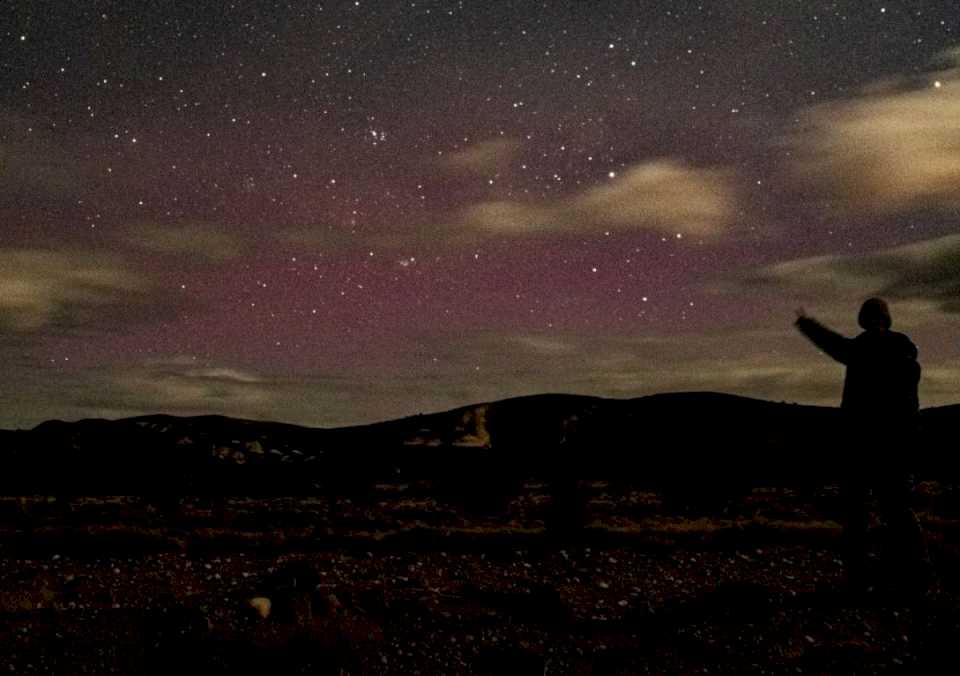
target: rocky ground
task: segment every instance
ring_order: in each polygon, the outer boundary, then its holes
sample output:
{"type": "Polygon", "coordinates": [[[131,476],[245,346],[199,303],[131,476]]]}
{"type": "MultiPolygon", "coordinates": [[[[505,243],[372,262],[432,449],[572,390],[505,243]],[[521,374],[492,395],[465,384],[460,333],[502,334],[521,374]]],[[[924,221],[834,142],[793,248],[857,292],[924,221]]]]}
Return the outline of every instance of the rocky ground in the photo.
{"type": "Polygon", "coordinates": [[[940,582],[925,598],[897,598],[881,590],[855,597],[841,593],[842,566],[834,553],[839,527],[829,516],[837,490],[828,486],[803,495],[786,489],[760,489],[707,511],[666,503],[661,495],[596,482],[586,487],[586,527],[581,531],[544,529],[549,500],[543,485],[532,483],[500,509],[482,513],[432,498],[429,486],[391,484],[355,498],[187,500],[157,506],[126,498],[0,498],[0,665],[13,673],[125,673],[182,671],[288,673],[510,673],[527,674],[742,673],[938,673],[960,638],[960,553],[952,487],[929,482],[917,488],[917,508],[927,529],[940,582]]]}

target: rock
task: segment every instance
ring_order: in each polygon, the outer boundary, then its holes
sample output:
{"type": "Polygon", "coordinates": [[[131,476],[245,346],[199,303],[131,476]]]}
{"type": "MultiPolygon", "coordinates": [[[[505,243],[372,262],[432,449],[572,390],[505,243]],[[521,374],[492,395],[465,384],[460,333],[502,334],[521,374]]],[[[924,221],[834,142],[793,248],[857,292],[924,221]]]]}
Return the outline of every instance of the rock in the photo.
{"type": "Polygon", "coordinates": [[[326,598],[326,611],[329,616],[333,616],[337,615],[338,611],[344,606],[338,599],[336,595],[331,593],[326,598]]]}
{"type": "Polygon", "coordinates": [[[269,598],[260,596],[262,597],[255,597],[248,600],[248,604],[258,612],[262,619],[267,619],[270,614],[272,606],[271,600],[269,598]]]}

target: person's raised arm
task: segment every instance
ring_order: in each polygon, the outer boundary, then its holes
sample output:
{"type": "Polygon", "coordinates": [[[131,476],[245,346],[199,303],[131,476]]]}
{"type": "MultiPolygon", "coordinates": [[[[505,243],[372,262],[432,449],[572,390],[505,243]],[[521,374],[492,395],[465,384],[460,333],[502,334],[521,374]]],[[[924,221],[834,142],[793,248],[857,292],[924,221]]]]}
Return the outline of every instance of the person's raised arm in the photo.
{"type": "Polygon", "coordinates": [[[812,342],[830,357],[844,364],[849,364],[853,341],[833,331],[811,317],[807,316],[803,308],[796,310],[797,316],[795,326],[812,342]]]}

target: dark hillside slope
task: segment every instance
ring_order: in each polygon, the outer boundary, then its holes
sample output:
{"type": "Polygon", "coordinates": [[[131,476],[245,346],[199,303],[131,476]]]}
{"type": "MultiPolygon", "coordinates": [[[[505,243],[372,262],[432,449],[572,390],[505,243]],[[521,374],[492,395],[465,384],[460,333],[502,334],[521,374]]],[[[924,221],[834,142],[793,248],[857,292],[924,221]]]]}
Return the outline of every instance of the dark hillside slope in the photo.
{"type": "MultiPolygon", "coordinates": [[[[323,429],[215,416],[181,417],[158,415],[116,420],[48,421],[29,431],[0,432],[0,490],[7,494],[42,493],[130,494],[164,492],[222,492],[240,494],[305,494],[383,480],[404,480],[455,476],[476,483],[532,477],[576,476],[580,478],[616,477],[633,482],[791,482],[833,479],[853,448],[841,429],[838,409],[777,403],[718,393],[672,393],[627,400],[557,394],[525,396],[363,426],[323,429]]],[[[960,405],[921,411],[921,431],[913,448],[902,450],[919,472],[937,474],[956,472],[953,437],[960,421],[960,405]]]]}

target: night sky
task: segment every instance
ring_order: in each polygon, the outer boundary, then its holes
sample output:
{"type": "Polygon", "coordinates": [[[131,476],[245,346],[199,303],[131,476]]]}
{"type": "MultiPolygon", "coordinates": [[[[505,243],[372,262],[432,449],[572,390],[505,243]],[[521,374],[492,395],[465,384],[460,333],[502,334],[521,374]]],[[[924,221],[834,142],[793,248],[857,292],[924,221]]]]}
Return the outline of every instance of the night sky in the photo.
{"type": "Polygon", "coordinates": [[[0,427],[30,427],[45,419],[212,413],[325,426],[368,422],[523,394],[557,392],[629,397],[669,391],[721,391],[780,401],[839,405],[843,371],[792,328],[796,307],[853,336],[860,302],[877,293],[890,301],[895,329],[908,333],[920,349],[922,407],[960,402],[960,13],[956,1],[561,2],[373,1],[287,3],[58,0],[7,3],[0,25],[0,427]]]}

